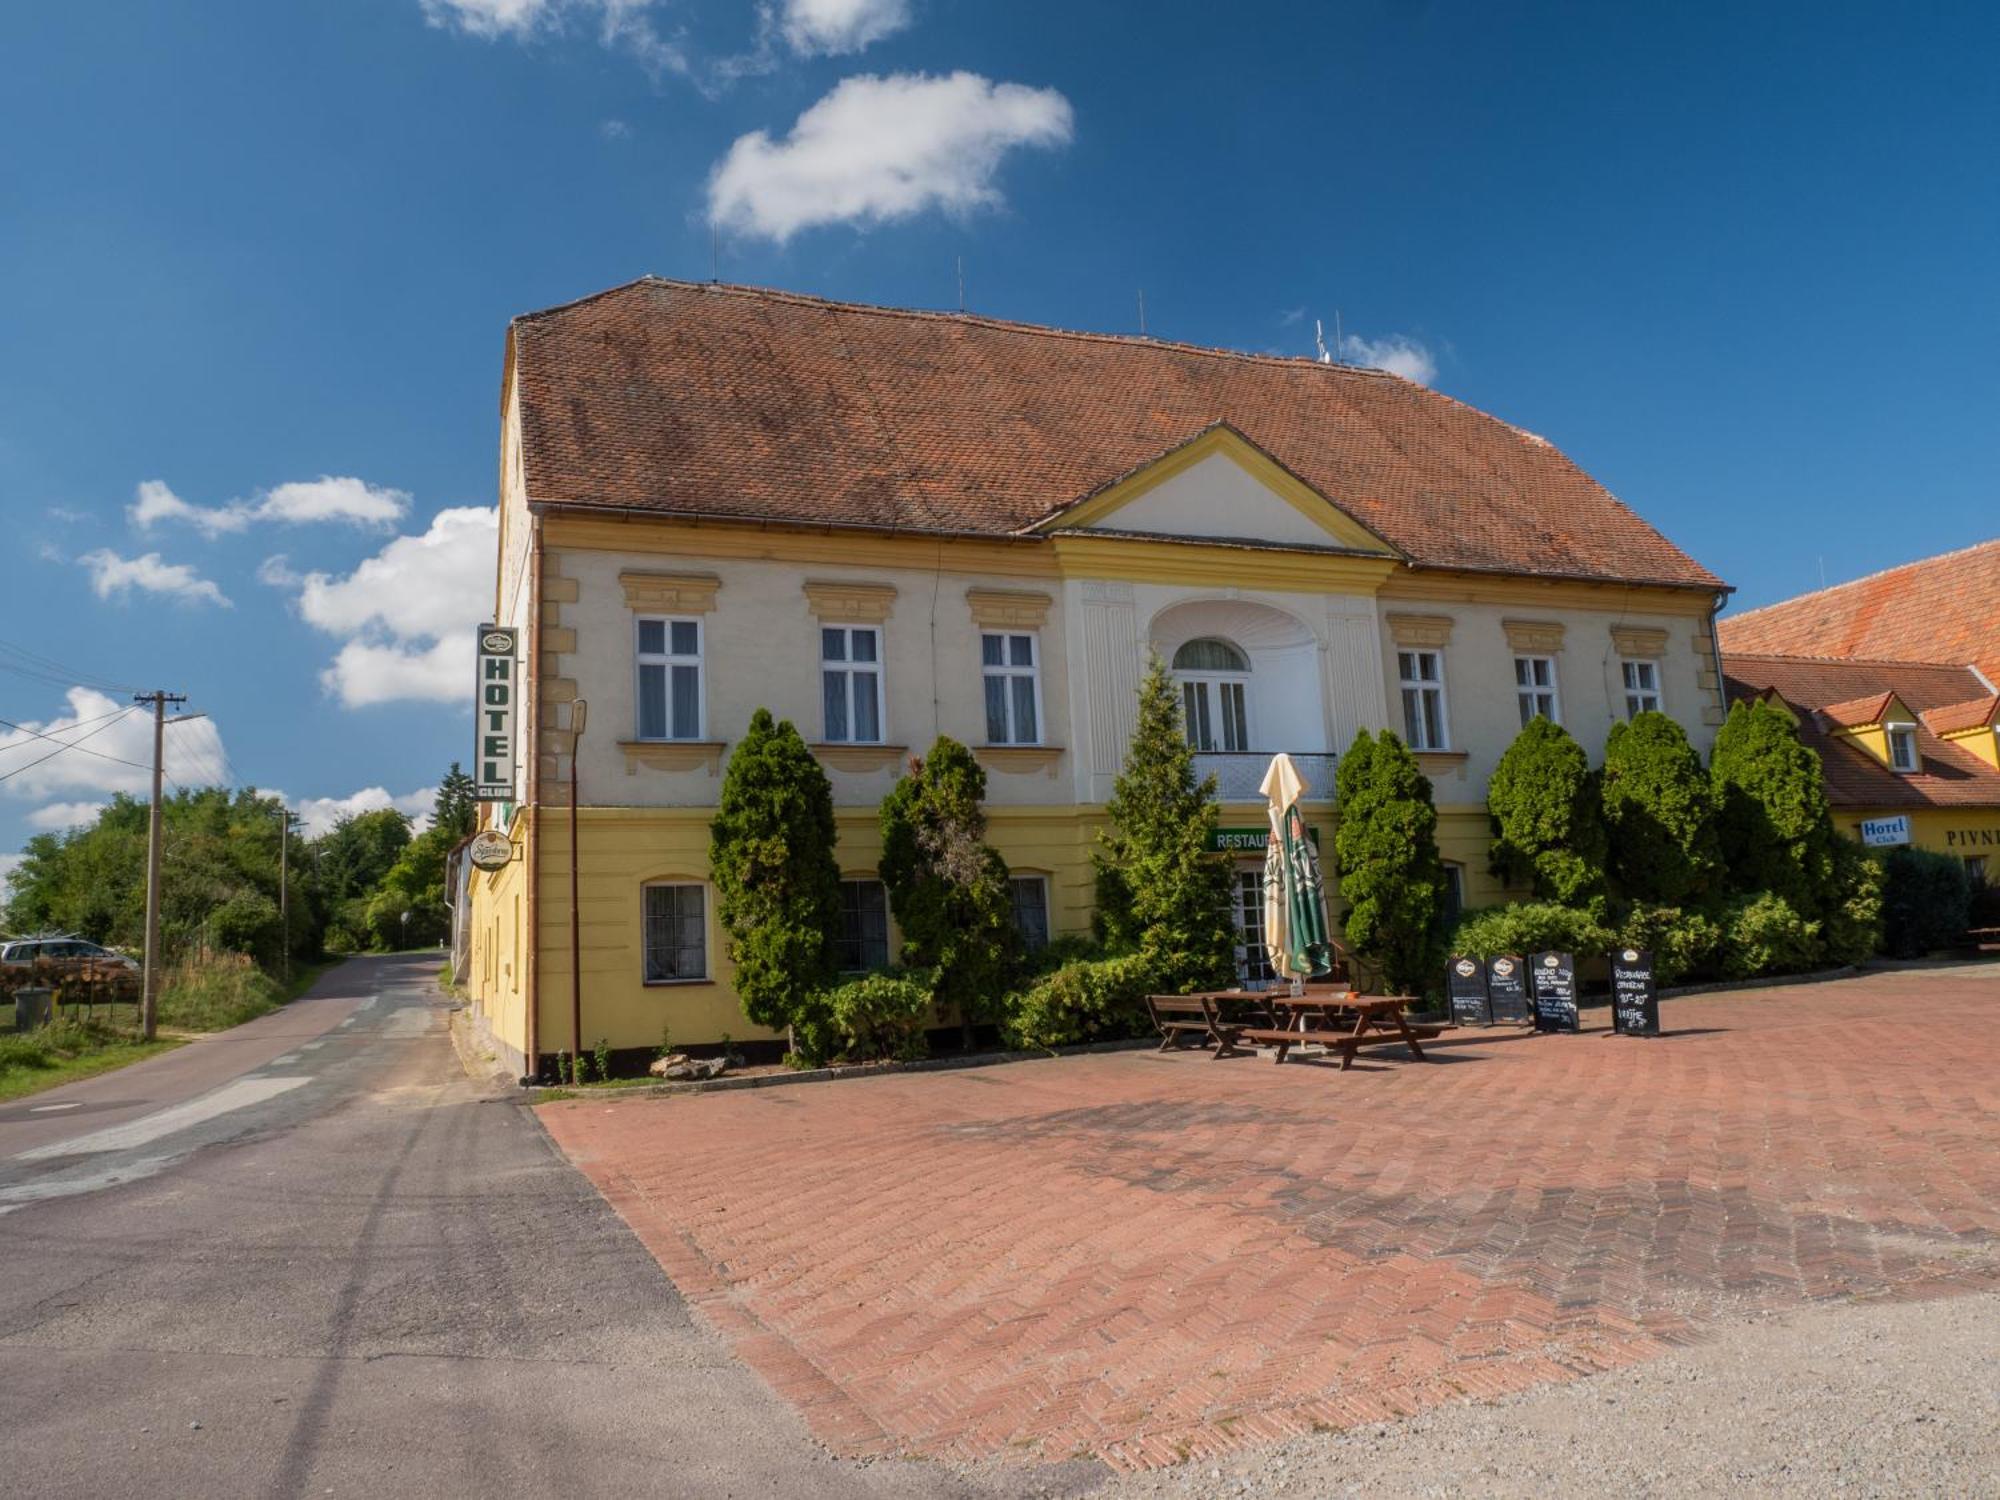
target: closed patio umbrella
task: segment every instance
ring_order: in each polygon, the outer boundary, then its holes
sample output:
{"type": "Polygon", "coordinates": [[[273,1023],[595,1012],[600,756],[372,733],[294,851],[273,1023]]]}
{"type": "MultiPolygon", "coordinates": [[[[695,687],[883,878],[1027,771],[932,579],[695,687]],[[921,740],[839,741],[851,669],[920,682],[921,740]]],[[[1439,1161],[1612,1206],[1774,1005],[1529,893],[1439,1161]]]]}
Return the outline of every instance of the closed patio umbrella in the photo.
{"type": "Polygon", "coordinates": [[[1267,850],[1264,880],[1265,944],[1273,970],[1290,979],[1296,993],[1308,976],[1328,970],[1332,962],[1323,886],[1317,857],[1298,806],[1306,786],[1290,756],[1281,752],[1272,759],[1259,789],[1267,799],[1271,833],[1267,850]]]}

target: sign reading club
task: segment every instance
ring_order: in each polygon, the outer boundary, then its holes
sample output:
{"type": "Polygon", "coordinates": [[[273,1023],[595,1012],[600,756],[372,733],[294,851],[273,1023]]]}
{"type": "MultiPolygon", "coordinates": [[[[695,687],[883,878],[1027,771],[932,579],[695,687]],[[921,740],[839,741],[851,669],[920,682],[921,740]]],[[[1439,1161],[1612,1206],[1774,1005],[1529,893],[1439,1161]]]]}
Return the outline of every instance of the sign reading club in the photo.
{"type": "Polygon", "coordinates": [[[475,797],[480,802],[511,802],[515,795],[518,681],[516,653],[517,630],[489,624],[481,627],[478,637],[476,701],[475,797]]]}

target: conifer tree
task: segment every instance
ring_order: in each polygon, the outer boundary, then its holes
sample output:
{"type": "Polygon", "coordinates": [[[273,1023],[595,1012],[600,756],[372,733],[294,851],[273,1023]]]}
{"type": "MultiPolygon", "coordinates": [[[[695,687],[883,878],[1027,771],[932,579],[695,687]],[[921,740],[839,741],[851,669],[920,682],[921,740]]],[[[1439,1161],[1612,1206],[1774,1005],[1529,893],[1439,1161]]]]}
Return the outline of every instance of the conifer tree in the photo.
{"type": "Polygon", "coordinates": [[[1108,824],[1094,857],[1099,928],[1111,949],[1146,953],[1161,984],[1174,989],[1213,988],[1230,982],[1234,967],[1234,931],[1230,916],[1230,861],[1212,847],[1217,821],[1214,777],[1200,778],[1183,726],[1177,694],[1165,666],[1155,657],[1140,687],[1134,733],[1106,809],[1108,824]]]}
{"type": "Polygon", "coordinates": [[[477,822],[478,808],[475,783],[472,777],[463,771],[459,762],[454,761],[439,785],[434,802],[431,828],[446,830],[454,843],[473,832],[477,822]]]}
{"type": "Polygon", "coordinates": [[[738,993],[748,1019],[775,1029],[789,1029],[813,1018],[821,990],[835,978],[840,906],[832,791],[826,776],[790,720],[775,721],[767,709],[759,708],[730,758],[711,830],[711,872],[738,993]]]}
{"type": "Polygon", "coordinates": [[[1678,906],[1709,894],[1719,882],[1721,866],[1713,788],[1680,724],[1663,713],[1648,710],[1613,726],[1607,739],[1601,782],[1604,820],[1609,838],[1611,873],[1622,894],[1632,900],[1678,906]]]}
{"type": "Polygon", "coordinates": [[[986,842],[985,773],[965,745],[941,735],[925,756],[916,759],[880,805],[883,848],[880,870],[903,940],[901,956],[906,966],[935,971],[933,992],[939,1004],[958,1007],[969,1044],[972,1024],[993,1015],[1019,960],[1021,939],[1014,925],[1008,866],[986,842]]]}
{"type": "Polygon", "coordinates": [[[1341,760],[1336,774],[1339,820],[1334,841],[1341,894],[1347,905],[1345,940],[1357,955],[1379,962],[1390,990],[1419,995],[1438,986],[1442,954],[1443,870],[1435,839],[1436,817],[1431,784],[1399,737],[1386,730],[1374,738],[1364,728],[1341,760]]]}
{"type": "Polygon", "coordinates": [[[1834,831],[1819,756],[1801,742],[1789,713],[1761,699],[1734,704],[1716,739],[1711,758],[1711,775],[1718,800],[1718,834],[1731,888],[1741,892],[1774,891],[1807,918],[1819,916],[1835,903],[1834,831]]]}
{"type": "Polygon", "coordinates": [[[1494,871],[1510,881],[1531,881],[1537,899],[1568,905],[1584,905],[1604,894],[1607,850],[1597,779],[1590,770],[1583,749],[1564,728],[1537,714],[1503,753],[1489,784],[1488,803],[1494,835],[1491,852],[1494,871]]]}

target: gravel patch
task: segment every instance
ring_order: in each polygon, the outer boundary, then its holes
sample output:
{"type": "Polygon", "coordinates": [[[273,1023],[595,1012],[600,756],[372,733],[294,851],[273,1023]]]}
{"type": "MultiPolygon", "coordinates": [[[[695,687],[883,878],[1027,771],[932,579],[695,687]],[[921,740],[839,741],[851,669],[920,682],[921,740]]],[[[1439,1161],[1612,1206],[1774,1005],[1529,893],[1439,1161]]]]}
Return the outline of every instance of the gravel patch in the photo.
{"type": "Polygon", "coordinates": [[[1489,1403],[1438,1407],[1408,1420],[1304,1438],[1169,1470],[1122,1476],[1094,1493],[1102,1497],[1368,1496],[1546,1497],[1553,1494],[1644,1496],[1901,1496],[2000,1497],[2000,1296],[1980,1295],[1920,1302],[1853,1304],[1736,1325],[1712,1341],[1641,1366],[1489,1403]]]}

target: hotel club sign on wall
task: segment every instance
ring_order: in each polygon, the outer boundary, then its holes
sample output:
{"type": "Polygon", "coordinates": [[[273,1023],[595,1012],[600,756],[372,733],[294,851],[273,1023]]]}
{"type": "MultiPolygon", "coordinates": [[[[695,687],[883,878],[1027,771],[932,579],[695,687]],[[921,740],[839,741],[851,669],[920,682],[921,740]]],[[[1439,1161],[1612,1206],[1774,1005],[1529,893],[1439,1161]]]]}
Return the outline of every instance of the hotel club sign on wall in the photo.
{"type": "Polygon", "coordinates": [[[480,627],[477,640],[475,779],[475,797],[480,802],[512,802],[515,797],[518,703],[517,630],[490,624],[480,627]]]}

